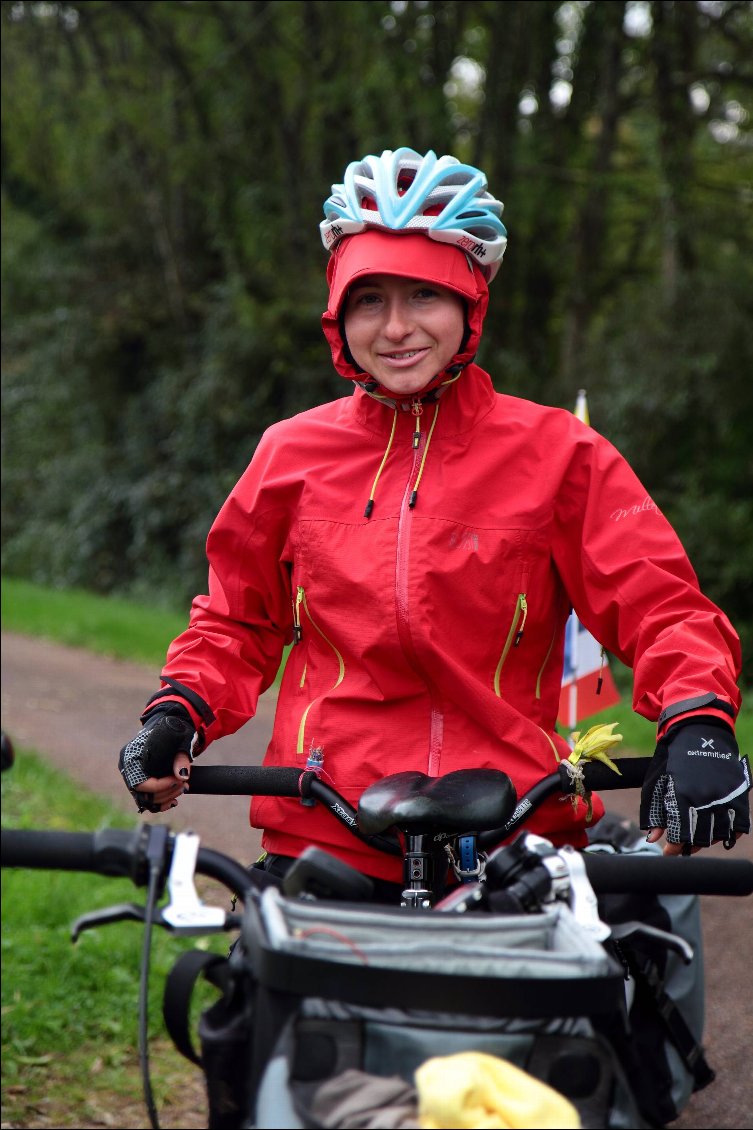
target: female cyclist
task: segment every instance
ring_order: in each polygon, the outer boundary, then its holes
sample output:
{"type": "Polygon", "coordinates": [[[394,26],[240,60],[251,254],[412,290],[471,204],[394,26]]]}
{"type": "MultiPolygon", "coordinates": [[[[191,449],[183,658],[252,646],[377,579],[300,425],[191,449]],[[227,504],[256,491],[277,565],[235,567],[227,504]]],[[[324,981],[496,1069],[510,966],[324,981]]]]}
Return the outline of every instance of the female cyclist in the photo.
{"type": "MultiPolygon", "coordinates": [[[[734,840],[749,829],[747,765],[734,740],[741,652],[737,635],[722,612],[703,594],[678,537],[618,451],[571,413],[495,392],[490,376],[475,363],[491,282],[500,269],[507,242],[501,203],[490,194],[483,173],[452,158],[403,148],[351,163],[325,203],[321,234],[328,255],[329,300],[322,324],[336,370],[354,386],[346,396],[271,426],[212,526],[207,542],[209,593],[194,598],[188,628],[169,647],[159,689],[145,707],[140,733],[120,752],[120,770],[140,810],[163,811],[178,803],[196,753],[248,722],[279,669],[284,646],[291,642],[265,764],[305,767],[312,752],[324,775],[355,806],[363,789],[388,773],[412,769],[436,776],[464,767],[502,768],[522,793],[570,752],[556,729],[566,620],[573,607],[586,628],[634,672],[634,709],[657,724],[657,747],[642,796],[641,825],[672,854],[734,840]]],[[[297,800],[261,797],[252,801],[251,823],[263,829],[263,847],[285,863],[313,842],[377,879],[400,882],[400,862],[356,842],[322,807],[303,807],[297,800]]],[[[528,825],[555,843],[585,844],[588,810],[551,800],[528,825]]],[[[591,820],[604,812],[596,800],[591,820]]]]}

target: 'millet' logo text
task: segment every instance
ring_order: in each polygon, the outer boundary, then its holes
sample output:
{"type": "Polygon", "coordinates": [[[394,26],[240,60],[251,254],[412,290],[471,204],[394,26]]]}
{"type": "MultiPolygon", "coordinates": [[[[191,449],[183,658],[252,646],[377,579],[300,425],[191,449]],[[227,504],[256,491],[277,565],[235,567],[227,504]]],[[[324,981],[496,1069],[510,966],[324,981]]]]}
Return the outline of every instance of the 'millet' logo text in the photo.
{"type": "Polygon", "coordinates": [[[658,507],[649,496],[646,496],[641,503],[628,507],[615,509],[610,515],[610,519],[616,523],[631,516],[636,516],[642,513],[652,511],[658,511],[658,507]]]}

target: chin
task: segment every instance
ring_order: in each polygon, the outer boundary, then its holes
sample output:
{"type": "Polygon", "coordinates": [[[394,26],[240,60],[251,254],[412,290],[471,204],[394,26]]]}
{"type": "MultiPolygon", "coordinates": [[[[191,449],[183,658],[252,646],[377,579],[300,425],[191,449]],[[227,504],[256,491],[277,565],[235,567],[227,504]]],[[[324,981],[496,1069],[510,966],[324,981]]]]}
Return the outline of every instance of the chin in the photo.
{"type": "Polygon", "coordinates": [[[396,381],[393,375],[386,380],[378,376],[376,378],[384,389],[397,395],[417,395],[426,389],[433,379],[433,375],[419,380],[407,380],[403,382],[396,381]]]}

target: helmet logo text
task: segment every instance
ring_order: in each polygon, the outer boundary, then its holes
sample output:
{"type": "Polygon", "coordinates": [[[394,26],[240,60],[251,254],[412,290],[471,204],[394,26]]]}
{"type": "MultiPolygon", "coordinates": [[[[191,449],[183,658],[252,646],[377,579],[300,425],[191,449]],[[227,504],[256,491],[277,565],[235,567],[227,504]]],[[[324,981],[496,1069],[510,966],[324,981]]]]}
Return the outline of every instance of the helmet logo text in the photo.
{"type": "Polygon", "coordinates": [[[475,241],[464,235],[462,238],[458,240],[458,246],[463,248],[475,256],[482,258],[486,255],[486,249],[483,244],[475,241]]]}

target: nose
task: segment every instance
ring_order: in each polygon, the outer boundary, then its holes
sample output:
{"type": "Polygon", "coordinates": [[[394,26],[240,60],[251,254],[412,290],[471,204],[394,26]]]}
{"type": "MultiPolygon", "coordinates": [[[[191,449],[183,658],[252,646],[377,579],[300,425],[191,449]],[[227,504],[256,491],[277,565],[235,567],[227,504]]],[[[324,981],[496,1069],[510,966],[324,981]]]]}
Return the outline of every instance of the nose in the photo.
{"type": "Polygon", "coordinates": [[[385,310],[384,335],[392,341],[400,341],[410,334],[415,324],[409,304],[397,298],[389,300],[385,310]]]}

